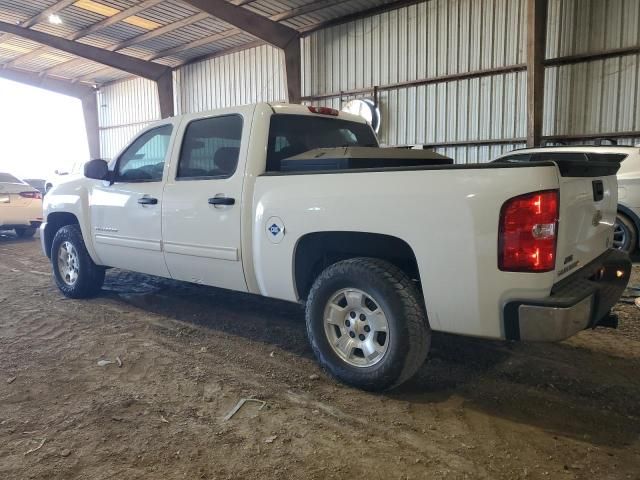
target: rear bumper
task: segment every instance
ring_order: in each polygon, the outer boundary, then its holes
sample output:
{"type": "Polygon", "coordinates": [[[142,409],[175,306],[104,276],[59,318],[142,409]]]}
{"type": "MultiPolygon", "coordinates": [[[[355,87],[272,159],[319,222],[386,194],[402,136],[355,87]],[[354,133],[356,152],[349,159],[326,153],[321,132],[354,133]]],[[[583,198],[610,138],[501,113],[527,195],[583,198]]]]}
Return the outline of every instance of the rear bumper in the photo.
{"type": "Polygon", "coordinates": [[[628,283],[631,271],[631,262],[627,254],[614,250],[610,250],[578,271],[552,287],[551,295],[538,301],[513,301],[506,304],[504,310],[505,334],[506,338],[512,340],[539,341],[561,341],[587,328],[597,326],[619,299],[628,283]]]}
{"type": "Polygon", "coordinates": [[[42,210],[42,202],[33,200],[28,205],[14,206],[9,206],[5,203],[0,210],[0,226],[4,229],[10,229],[16,227],[30,227],[36,222],[38,226],[42,220],[43,215],[42,210]]]}

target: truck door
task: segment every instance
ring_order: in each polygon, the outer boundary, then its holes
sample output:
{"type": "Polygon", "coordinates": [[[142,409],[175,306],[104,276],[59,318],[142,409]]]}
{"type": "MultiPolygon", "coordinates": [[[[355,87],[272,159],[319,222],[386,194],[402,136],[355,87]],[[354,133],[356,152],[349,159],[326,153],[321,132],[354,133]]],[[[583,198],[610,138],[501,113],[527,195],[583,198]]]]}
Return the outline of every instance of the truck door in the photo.
{"type": "Polygon", "coordinates": [[[241,237],[241,203],[248,138],[250,127],[251,116],[230,112],[204,118],[200,115],[186,116],[181,125],[182,139],[177,162],[172,167],[163,195],[163,240],[165,260],[172,278],[185,281],[242,291],[248,291],[242,266],[241,237]]]}
{"type": "Polygon", "coordinates": [[[111,186],[108,182],[97,183],[91,190],[89,199],[92,231],[96,252],[102,264],[154,275],[169,276],[162,251],[161,240],[161,216],[163,181],[165,162],[169,149],[174,128],[172,124],[165,124],[142,133],[119,157],[115,165],[114,182],[111,186]]]}

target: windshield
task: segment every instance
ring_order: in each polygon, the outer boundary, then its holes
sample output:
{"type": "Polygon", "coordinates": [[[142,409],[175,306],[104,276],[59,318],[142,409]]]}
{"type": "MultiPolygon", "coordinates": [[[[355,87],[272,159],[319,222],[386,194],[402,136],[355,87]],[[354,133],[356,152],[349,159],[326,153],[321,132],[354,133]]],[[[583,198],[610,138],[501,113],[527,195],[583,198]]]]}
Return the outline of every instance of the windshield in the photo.
{"type": "Polygon", "coordinates": [[[267,159],[267,171],[280,171],[281,160],[318,148],[329,148],[355,146],[364,147],[378,147],[378,142],[370,126],[366,124],[332,118],[317,116],[277,114],[271,118],[267,159]]]}

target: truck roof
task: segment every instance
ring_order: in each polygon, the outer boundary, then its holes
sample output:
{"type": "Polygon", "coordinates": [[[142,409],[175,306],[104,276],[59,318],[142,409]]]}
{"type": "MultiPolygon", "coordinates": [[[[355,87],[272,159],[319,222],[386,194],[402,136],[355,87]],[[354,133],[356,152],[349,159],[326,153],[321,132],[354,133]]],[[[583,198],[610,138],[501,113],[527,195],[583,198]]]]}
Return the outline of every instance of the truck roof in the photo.
{"type": "Polygon", "coordinates": [[[282,102],[267,103],[272,108],[275,113],[282,114],[303,115],[314,116],[323,115],[329,117],[333,117],[358,123],[364,124],[368,123],[363,117],[334,109],[330,107],[324,107],[339,113],[336,115],[324,114],[311,112],[309,109],[310,105],[290,104],[282,102]]]}

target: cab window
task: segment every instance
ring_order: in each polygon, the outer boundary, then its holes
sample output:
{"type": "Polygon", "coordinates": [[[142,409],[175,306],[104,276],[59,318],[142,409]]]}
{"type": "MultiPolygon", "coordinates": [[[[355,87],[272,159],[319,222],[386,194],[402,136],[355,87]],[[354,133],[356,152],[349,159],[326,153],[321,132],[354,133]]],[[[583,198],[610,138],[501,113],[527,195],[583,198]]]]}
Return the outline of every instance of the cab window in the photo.
{"type": "Polygon", "coordinates": [[[242,136],[243,120],[240,115],[226,115],[217,117],[208,118],[192,121],[186,128],[178,166],[177,179],[182,180],[188,180],[220,178],[229,178],[235,173],[238,163],[242,136]]]}
{"type": "Polygon", "coordinates": [[[173,129],[172,125],[163,125],[163,126],[147,131],[135,140],[124,152],[119,158],[117,170],[117,181],[122,182],[156,182],[162,180],[165,162],[172,131],[173,129]]]}

